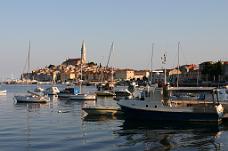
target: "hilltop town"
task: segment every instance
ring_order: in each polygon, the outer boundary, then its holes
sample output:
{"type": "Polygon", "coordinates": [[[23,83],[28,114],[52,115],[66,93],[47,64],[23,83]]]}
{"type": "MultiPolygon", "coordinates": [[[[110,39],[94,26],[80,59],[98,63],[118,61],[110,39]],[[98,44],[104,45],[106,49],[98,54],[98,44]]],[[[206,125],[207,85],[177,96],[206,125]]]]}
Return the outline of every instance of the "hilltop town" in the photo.
{"type": "MultiPolygon", "coordinates": [[[[87,62],[86,55],[86,49],[84,41],[83,41],[81,49],[81,58],[68,58],[59,65],[53,65],[51,64],[43,68],[38,69],[34,70],[30,73],[23,73],[20,80],[9,80],[4,82],[10,84],[20,84],[51,83],[73,83],[77,82],[80,78],[82,69],[82,78],[84,84],[91,84],[105,82],[110,82],[133,81],[145,81],[142,83],[148,82],[157,83],[161,86],[164,82],[164,69],[150,70],[145,70],[123,69],[106,66],[92,62],[87,62]]],[[[228,78],[228,61],[217,61],[219,62],[206,61],[198,65],[194,64],[184,65],[171,69],[166,69],[167,81],[172,85],[177,85],[177,78],[180,85],[189,86],[203,85],[207,86],[218,85],[218,83],[223,85],[227,84],[228,78]]]]}

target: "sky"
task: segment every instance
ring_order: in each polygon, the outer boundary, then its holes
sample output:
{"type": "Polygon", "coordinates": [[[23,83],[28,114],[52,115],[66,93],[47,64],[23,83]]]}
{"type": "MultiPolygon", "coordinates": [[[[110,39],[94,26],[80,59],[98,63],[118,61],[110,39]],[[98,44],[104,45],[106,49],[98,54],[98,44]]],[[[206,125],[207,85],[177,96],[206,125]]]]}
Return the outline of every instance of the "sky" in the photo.
{"type": "Polygon", "coordinates": [[[106,66],[111,45],[114,41],[114,50],[110,59],[109,65],[120,68],[151,69],[151,57],[152,59],[152,69],[158,69],[164,67],[169,68],[177,66],[177,45],[180,41],[180,64],[198,64],[204,61],[209,61],[228,60],[228,0],[120,0],[0,0],[0,81],[10,78],[18,78],[23,71],[25,65],[30,39],[31,45],[31,70],[33,70],[47,66],[51,64],[58,65],[68,58],[79,58],[81,45],[84,39],[87,51],[87,62],[92,61],[106,66]],[[165,53],[167,56],[167,61],[165,65],[161,63],[161,56],[165,53]],[[152,44],[154,44],[153,51],[152,57],[152,44]]]}

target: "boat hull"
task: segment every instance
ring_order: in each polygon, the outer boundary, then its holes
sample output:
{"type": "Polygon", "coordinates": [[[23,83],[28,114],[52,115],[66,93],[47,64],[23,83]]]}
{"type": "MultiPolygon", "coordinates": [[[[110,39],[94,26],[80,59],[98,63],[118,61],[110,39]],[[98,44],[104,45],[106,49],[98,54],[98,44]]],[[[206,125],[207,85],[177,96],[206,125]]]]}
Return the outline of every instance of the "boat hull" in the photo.
{"type": "Polygon", "coordinates": [[[126,118],[132,119],[147,120],[168,121],[186,121],[207,122],[218,122],[222,120],[223,114],[223,108],[221,105],[215,106],[211,106],[211,108],[202,108],[204,107],[196,108],[186,107],[182,108],[168,107],[170,106],[155,105],[151,103],[143,101],[135,101],[131,100],[131,101],[124,100],[117,103],[121,107],[121,109],[125,114],[126,118]]]}
{"type": "Polygon", "coordinates": [[[213,113],[191,113],[181,112],[183,113],[177,112],[170,112],[152,111],[147,111],[138,109],[134,109],[122,106],[121,105],[121,109],[125,114],[126,118],[133,119],[145,120],[149,120],[168,121],[188,121],[207,122],[217,122],[221,121],[221,120],[217,114],[213,113]]]}
{"type": "Polygon", "coordinates": [[[83,109],[87,114],[91,116],[96,115],[115,115],[120,114],[122,113],[120,108],[116,108],[102,107],[97,108],[99,107],[84,107],[83,109]]]}
{"type": "Polygon", "coordinates": [[[45,97],[41,98],[39,98],[28,96],[15,96],[15,98],[17,101],[17,103],[46,103],[50,100],[46,98],[45,97]]]}

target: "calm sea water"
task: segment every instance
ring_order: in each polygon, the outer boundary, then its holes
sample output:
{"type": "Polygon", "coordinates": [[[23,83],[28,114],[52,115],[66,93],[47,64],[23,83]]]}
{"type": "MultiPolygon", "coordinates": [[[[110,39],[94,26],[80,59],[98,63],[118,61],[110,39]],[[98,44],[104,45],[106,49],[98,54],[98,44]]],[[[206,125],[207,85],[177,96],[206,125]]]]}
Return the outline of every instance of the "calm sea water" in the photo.
{"type": "MultiPolygon", "coordinates": [[[[0,87],[8,91],[7,96],[0,96],[0,150],[5,151],[47,150],[60,151],[69,151],[73,150],[84,151],[106,151],[125,150],[136,151],[143,150],[147,151],[152,150],[228,150],[228,124],[223,124],[219,126],[201,125],[194,125],[174,123],[138,122],[140,121],[126,121],[120,117],[84,117],[84,113],[80,108],[86,103],[90,103],[94,104],[97,102],[77,102],[62,100],[57,99],[59,98],[52,98],[52,102],[45,104],[15,104],[13,97],[15,95],[22,95],[28,90],[32,90],[37,86],[8,85],[4,85],[0,87]]],[[[104,105],[116,105],[116,102],[110,98],[99,98],[97,103],[104,105]]],[[[83,89],[86,90],[95,90],[91,86],[83,89]]]]}

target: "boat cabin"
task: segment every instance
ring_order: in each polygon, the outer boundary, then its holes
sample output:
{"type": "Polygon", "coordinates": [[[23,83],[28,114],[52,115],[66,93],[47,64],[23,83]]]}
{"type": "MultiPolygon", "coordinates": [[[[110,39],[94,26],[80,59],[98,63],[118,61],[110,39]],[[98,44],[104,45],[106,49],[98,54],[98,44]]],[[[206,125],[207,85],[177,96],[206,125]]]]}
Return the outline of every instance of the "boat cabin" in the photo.
{"type": "Polygon", "coordinates": [[[168,90],[168,103],[171,103],[172,105],[179,106],[188,106],[204,104],[219,104],[219,102],[217,92],[217,88],[215,87],[169,87],[168,90]]]}

